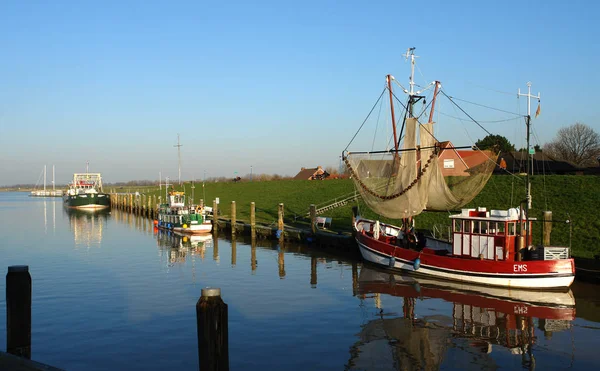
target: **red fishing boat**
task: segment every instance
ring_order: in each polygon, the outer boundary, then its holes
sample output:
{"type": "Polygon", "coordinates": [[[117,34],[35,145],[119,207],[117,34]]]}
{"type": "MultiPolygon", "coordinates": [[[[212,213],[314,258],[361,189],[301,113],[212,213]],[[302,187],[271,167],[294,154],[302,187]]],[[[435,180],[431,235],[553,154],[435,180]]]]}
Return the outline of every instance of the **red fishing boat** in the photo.
{"type": "MultiPolygon", "coordinates": [[[[412,70],[409,89],[401,88],[409,96],[401,128],[397,134],[392,88],[393,76],[388,75],[385,91],[389,91],[393,138],[388,140],[391,148],[366,152],[344,151],[343,158],[357,189],[368,208],[382,217],[403,221],[399,226],[357,216],[354,222],[357,243],[363,258],[368,261],[390,269],[403,270],[438,278],[486,285],[535,289],[565,289],[573,283],[575,272],[574,260],[570,258],[570,248],[566,246],[552,246],[549,241],[550,221],[544,222],[545,236],[543,243],[533,244],[532,223],[537,219],[530,217],[531,201],[529,171],[530,161],[527,161],[526,198],[515,207],[507,210],[496,210],[484,208],[464,208],[484,187],[496,165],[498,153],[481,150],[473,146],[455,147],[452,143],[439,141],[434,134],[434,109],[438,95],[443,95],[458,107],[454,99],[443,92],[439,81],[435,81],[418,91],[414,90],[414,47],[405,54],[411,62],[412,70]],[[450,213],[451,231],[447,240],[428,238],[415,231],[413,217],[424,211],[444,211],[450,213]],[[424,93],[429,89],[435,90],[428,106],[417,110],[415,103],[426,100],[424,93]],[[426,123],[420,122],[428,109],[429,117],[426,123]]],[[[528,100],[528,114],[524,117],[527,127],[527,147],[529,149],[530,99],[540,97],[531,95],[530,83],[526,96],[528,100]]]]}

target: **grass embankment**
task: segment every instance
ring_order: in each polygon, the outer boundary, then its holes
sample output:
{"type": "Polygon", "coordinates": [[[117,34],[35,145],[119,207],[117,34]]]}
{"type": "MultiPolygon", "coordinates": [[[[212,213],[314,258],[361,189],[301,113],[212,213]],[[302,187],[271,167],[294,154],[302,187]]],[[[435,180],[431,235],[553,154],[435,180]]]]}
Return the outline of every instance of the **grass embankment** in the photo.
{"type": "MultiPolygon", "coordinates": [[[[208,206],[212,206],[212,199],[220,198],[219,208],[222,217],[227,217],[231,211],[231,201],[236,201],[237,220],[249,221],[250,203],[255,201],[257,222],[269,224],[277,222],[278,204],[284,202],[285,212],[285,223],[309,226],[307,215],[310,204],[322,206],[353,194],[354,188],[351,180],[305,181],[280,180],[260,182],[223,182],[200,184],[195,184],[194,200],[197,204],[202,197],[208,206]]],[[[532,177],[533,205],[532,216],[541,219],[542,210],[551,210],[555,221],[571,220],[571,225],[564,223],[554,223],[551,243],[558,245],[569,244],[569,234],[572,235],[572,255],[580,257],[591,257],[596,254],[600,254],[600,220],[597,215],[600,204],[600,176],[570,176],[553,175],[544,177],[536,176],[532,177]]],[[[502,176],[493,176],[484,189],[467,207],[485,206],[489,209],[506,209],[517,206],[525,197],[524,177],[502,176]]],[[[331,229],[341,231],[350,229],[351,217],[351,207],[358,204],[354,202],[322,214],[333,219],[331,229]]],[[[437,213],[423,213],[415,218],[416,228],[430,230],[436,225],[449,227],[448,211],[437,213]]],[[[117,192],[139,191],[150,195],[154,194],[159,195],[159,190],[155,187],[116,187],[117,192]]],[[[359,201],[360,212],[367,217],[376,218],[374,214],[359,201]]],[[[536,240],[541,238],[541,223],[534,223],[533,229],[536,240]]],[[[191,184],[185,183],[186,194],[191,197],[191,184]]],[[[381,219],[389,222],[400,223],[397,221],[381,219]]]]}

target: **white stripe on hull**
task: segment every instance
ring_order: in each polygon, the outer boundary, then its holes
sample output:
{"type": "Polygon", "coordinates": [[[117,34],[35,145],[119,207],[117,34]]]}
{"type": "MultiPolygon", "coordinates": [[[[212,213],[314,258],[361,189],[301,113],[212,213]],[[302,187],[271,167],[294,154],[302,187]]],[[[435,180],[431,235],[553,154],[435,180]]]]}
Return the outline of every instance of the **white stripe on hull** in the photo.
{"type": "Polygon", "coordinates": [[[485,285],[499,286],[517,288],[565,288],[570,286],[574,280],[574,276],[558,277],[538,277],[540,278],[523,277],[523,274],[517,275],[513,278],[497,277],[486,277],[469,275],[467,271],[463,274],[456,272],[447,272],[427,268],[427,266],[421,265],[416,271],[412,263],[406,263],[395,258],[393,266],[390,263],[391,257],[374,253],[367,247],[358,241],[359,249],[363,258],[368,261],[391,269],[398,269],[438,278],[485,285]]]}

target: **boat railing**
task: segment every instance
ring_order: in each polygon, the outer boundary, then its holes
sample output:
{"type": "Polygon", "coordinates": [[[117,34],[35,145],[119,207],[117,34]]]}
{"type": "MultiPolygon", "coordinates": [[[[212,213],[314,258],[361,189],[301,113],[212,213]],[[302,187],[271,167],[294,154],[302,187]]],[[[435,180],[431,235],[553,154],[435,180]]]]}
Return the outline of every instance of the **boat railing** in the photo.
{"type": "Polygon", "coordinates": [[[451,242],[452,240],[452,233],[451,226],[446,224],[441,224],[437,223],[432,226],[431,234],[434,239],[446,239],[451,242]]]}

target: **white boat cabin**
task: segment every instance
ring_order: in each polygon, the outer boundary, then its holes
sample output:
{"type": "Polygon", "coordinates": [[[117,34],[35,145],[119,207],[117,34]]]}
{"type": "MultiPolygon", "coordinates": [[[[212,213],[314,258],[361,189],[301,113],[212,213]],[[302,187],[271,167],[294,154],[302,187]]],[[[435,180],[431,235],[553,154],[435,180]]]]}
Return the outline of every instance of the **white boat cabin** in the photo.
{"type": "MultiPolygon", "coordinates": [[[[519,244],[517,241],[520,231],[525,229],[525,215],[520,213],[519,209],[513,208],[506,210],[494,210],[488,211],[484,208],[462,210],[460,214],[449,216],[452,220],[452,255],[457,256],[468,257],[492,260],[501,260],[514,261],[519,244]]],[[[531,233],[530,231],[528,240],[524,247],[531,245],[531,233]]],[[[531,221],[536,219],[530,218],[528,232],[531,230],[531,221]]]]}

